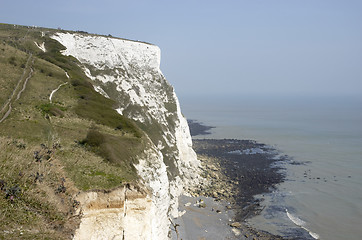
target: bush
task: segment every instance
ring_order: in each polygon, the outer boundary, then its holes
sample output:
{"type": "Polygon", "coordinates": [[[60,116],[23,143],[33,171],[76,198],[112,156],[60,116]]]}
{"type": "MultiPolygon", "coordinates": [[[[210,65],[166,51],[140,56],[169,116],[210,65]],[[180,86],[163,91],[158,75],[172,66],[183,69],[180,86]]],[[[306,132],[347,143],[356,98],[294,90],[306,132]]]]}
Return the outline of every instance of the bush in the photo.
{"type": "MultiPolygon", "coordinates": [[[[83,80],[79,78],[72,78],[71,81],[72,86],[77,87],[83,87],[90,90],[93,88],[92,84],[85,80],[83,80]]],[[[75,89],[79,91],[82,89],[75,89]]]]}
{"type": "Polygon", "coordinates": [[[100,147],[101,145],[104,141],[104,137],[101,133],[96,130],[89,130],[85,139],[80,142],[80,144],[85,145],[87,145],[91,147],[100,147]]]}
{"type": "Polygon", "coordinates": [[[94,129],[90,129],[87,134],[86,138],[79,142],[83,146],[88,150],[93,152],[107,161],[118,166],[120,166],[125,170],[131,172],[136,176],[136,171],[133,165],[135,161],[134,157],[142,148],[142,143],[137,139],[111,135],[110,134],[102,133],[94,129]]]}
{"type": "Polygon", "coordinates": [[[13,55],[12,57],[9,58],[9,63],[12,65],[17,66],[16,61],[15,63],[16,59],[13,55]]]}
{"type": "Polygon", "coordinates": [[[37,108],[41,110],[43,114],[44,115],[49,114],[47,115],[55,116],[64,117],[64,112],[62,111],[66,111],[66,108],[64,107],[59,106],[51,103],[47,103],[39,106],[37,108]]]}
{"type": "Polygon", "coordinates": [[[6,194],[5,198],[8,199],[12,200],[12,201],[20,196],[21,192],[22,192],[21,188],[17,185],[10,187],[6,189],[5,194],[6,194]]]}

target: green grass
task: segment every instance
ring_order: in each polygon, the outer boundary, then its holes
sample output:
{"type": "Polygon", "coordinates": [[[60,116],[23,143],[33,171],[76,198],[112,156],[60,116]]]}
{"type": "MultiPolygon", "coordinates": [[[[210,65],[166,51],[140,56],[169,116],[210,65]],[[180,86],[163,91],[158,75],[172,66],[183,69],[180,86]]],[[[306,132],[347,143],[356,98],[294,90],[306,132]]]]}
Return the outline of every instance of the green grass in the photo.
{"type": "Polygon", "coordinates": [[[81,141],[80,140],[80,144],[88,148],[93,152],[105,159],[109,162],[118,165],[122,166],[124,168],[130,168],[135,172],[133,165],[135,161],[133,157],[138,150],[136,146],[139,146],[141,142],[140,140],[133,138],[127,138],[115,135],[108,134],[99,132],[99,131],[94,129],[90,129],[87,134],[86,138],[81,141]]]}
{"type": "Polygon", "coordinates": [[[137,181],[139,177],[133,165],[137,162],[137,156],[141,155],[148,141],[143,132],[133,121],[120,115],[113,109],[115,102],[102,96],[94,90],[75,58],[61,55],[60,50],[65,49],[62,45],[48,37],[55,30],[30,28],[26,27],[0,24],[0,107],[8,99],[21,76],[29,53],[33,54],[34,62],[32,66],[34,73],[20,99],[12,104],[13,109],[8,118],[0,124],[0,180],[5,181],[6,187],[0,193],[0,239],[69,239],[79,223],[76,218],[70,218],[74,212],[73,199],[79,191],[97,189],[113,189],[125,183],[137,181]],[[62,86],[53,97],[53,103],[48,102],[50,93],[65,81],[70,83],[62,86]],[[44,42],[47,52],[43,52],[35,46],[34,41],[39,43],[44,42]],[[34,152],[39,152],[42,156],[41,161],[35,161],[34,152]],[[16,192],[11,200],[7,195],[12,189],[16,192]],[[70,75],[71,80],[66,79],[65,70],[70,75]],[[41,37],[41,31],[46,32],[46,37],[41,37]],[[21,192],[15,191],[17,185],[21,192]],[[41,181],[35,176],[41,176],[41,181]],[[51,150],[50,154],[45,152],[51,150]]]}
{"type": "Polygon", "coordinates": [[[33,156],[34,151],[42,151],[42,147],[29,144],[22,140],[13,140],[8,138],[0,137],[0,178],[2,185],[0,192],[0,220],[2,224],[0,226],[0,238],[13,239],[18,239],[18,235],[25,235],[34,236],[34,230],[44,235],[50,235],[66,238],[65,234],[53,230],[53,226],[57,225],[66,227],[69,213],[73,211],[72,198],[68,195],[64,193],[60,194],[55,194],[56,189],[64,176],[59,168],[50,161],[46,161],[36,162],[33,156]],[[42,173],[42,178],[38,180],[36,179],[37,173],[42,173]],[[62,201],[64,201],[61,208],[57,205],[62,201]],[[17,188],[17,191],[12,190],[17,188]]]}
{"type": "Polygon", "coordinates": [[[78,104],[75,109],[77,115],[83,118],[90,119],[94,121],[99,124],[105,125],[115,129],[122,130],[130,133],[134,135],[135,137],[140,138],[142,137],[142,133],[132,121],[117,113],[112,107],[115,103],[113,100],[106,98],[95,91],[93,87],[89,82],[83,81],[79,79],[73,79],[72,82],[78,98],[78,104]]]}
{"type": "Polygon", "coordinates": [[[27,58],[27,54],[20,51],[4,43],[0,43],[0,93],[1,91],[0,98],[0,107],[6,102],[8,98],[11,94],[17,83],[21,77],[24,69],[20,66],[26,62],[27,58]]]}
{"type": "Polygon", "coordinates": [[[56,104],[50,103],[45,103],[38,106],[38,109],[40,109],[44,115],[49,114],[47,115],[55,116],[64,117],[64,111],[68,110],[67,109],[66,107],[60,106],[56,104]]]}
{"type": "MultiPolygon", "coordinates": [[[[46,37],[38,39],[40,34],[32,33],[36,37],[32,39],[15,41],[22,36],[28,34],[29,29],[23,29],[17,30],[18,36],[10,29],[13,46],[22,46],[18,49],[8,46],[16,52],[26,47],[29,41],[45,41],[46,52],[39,51],[35,52],[34,75],[22,97],[14,106],[13,110],[9,117],[3,124],[6,128],[0,130],[0,134],[28,140],[32,142],[43,142],[50,146],[61,135],[64,142],[71,142],[85,140],[84,135],[88,129],[88,124],[94,124],[101,127],[102,131],[108,131],[108,133],[102,133],[104,142],[97,147],[97,151],[91,147],[83,148],[102,158],[104,162],[117,165],[120,170],[124,172],[126,181],[137,179],[137,175],[133,166],[135,155],[140,153],[138,149],[142,146],[143,133],[132,121],[118,114],[113,108],[115,102],[102,96],[96,92],[83,72],[79,67],[76,58],[64,56],[59,51],[65,48],[56,41],[46,37]],[[73,139],[59,133],[59,129],[52,124],[58,117],[62,117],[69,121],[83,121],[84,129],[78,130],[78,134],[69,134],[73,139]],[[49,93],[66,80],[64,71],[68,72],[71,78],[70,83],[58,90],[54,103],[49,103],[49,93]],[[24,131],[17,131],[22,126],[24,131]],[[51,120],[44,117],[51,116],[51,120]]],[[[75,126],[70,126],[69,131],[77,131],[75,126]]],[[[102,187],[99,183],[96,187],[102,187]]],[[[107,183],[105,187],[111,186],[107,183]]],[[[4,35],[0,33],[0,37],[4,35]]]]}

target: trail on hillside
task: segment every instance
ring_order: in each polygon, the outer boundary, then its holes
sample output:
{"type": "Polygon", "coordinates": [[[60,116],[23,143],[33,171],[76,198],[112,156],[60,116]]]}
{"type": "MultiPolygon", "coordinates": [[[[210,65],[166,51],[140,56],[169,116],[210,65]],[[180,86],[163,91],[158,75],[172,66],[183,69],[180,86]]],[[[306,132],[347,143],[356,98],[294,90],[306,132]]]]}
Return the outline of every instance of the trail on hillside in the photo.
{"type": "MultiPolygon", "coordinates": [[[[57,88],[52,91],[49,98],[50,103],[52,103],[52,98],[55,93],[63,86],[69,83],[67,82],[60,84],[57,88]]],[[[69,80],[69,76],[67,72],[65,72],[66,75],[69,80]]]]}
{"type": "Polygon", "coordinates": [[[6,108],[9,104],[15,95],[15,94],[21,83],[24,78],[25,75],[28,69],[29,63],[32,57],[32,54],[30,54],[26,63],[26,67],[25,67],[22,75],[19,79],[13,91],[8,99],[6,103],[5,102],[2,108],[1,107],[0,114],[2,114],[4,112],[6,108]]]}
{"type": "Polygon", "coordinates": [[[8,106],[8,109],[0,120],[0,124],[1,123],[8,117],[12,110],[12,104],[20,98],[22,93],[26,88],[28,82],[30,78],[31,78],[34,71],[32,67],[33,63],[34,63],[34,59],[32,59],[32,54],[30,54],[25,67],[23,74],[19,80],[12,93],[7,102],[5,103],[0,112],[0,114],[5,111],[5,110],[8,106]],[[23,81],[25,74],[26,73],[28,69],[30,69],[29,73],[25,80],[23,81]],[[21,83],[23,83],[23,85],[21,89],[19,90],[21,83]],[[16,96],[16,98],[14,100],[15,94],[16,96]],[[32,60],[31,62],[29,61],[32,60]]]}
{"type": "Polygon", "coordinates": [[[24,91],[29,80],[32,76],[33,72],[34,72],[32,67],[30,67],[30,71],[28,76],[25,80],[23,84],[23,87],[19,92],[17,96],[17,97],[14,102],[18,100],[20,97],[23,91],[24,91]]]}

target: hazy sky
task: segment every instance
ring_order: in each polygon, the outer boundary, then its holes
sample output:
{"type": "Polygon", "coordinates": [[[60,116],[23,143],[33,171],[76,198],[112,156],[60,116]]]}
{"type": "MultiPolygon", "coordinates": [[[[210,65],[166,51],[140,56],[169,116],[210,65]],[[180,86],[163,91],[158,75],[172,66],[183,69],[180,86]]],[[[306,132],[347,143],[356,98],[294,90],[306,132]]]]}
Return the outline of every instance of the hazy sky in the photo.
{"type": "Polygon", "coordinates": [[[203,1],[141,0],[113,1],[109,0],[95,1],[66,0],[58,1],[0,0],[0,22],[87,31],[92,33],[111,34],[115,36],[150,42],[160,46],[162,53],[161,68],[167,79],[175,86],[176,92],[181,99],[200,94],[220,97],[230,95],[362,95],[362,0],[356,0],[244,0],[203,1]]]}

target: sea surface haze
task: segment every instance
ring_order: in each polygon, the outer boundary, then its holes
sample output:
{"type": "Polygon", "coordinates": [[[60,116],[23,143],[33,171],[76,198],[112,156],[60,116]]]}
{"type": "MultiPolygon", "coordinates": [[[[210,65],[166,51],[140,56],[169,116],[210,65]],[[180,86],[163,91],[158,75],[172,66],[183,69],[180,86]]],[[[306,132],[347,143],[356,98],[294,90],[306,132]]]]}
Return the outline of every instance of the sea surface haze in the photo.
{"type": "Polygon", "coordinates": [[[189,97],[181,100],[184,115],[189,119],[195,119],[216,128],[211,129],[211,134],[197,137],[198,138],[225,138],[250,139],[276,147],[284,154],[288,155],[290,160],[282,164],[285,169],[286,181],[278,186],[276,190],[258,197],[264,199],[265,208],[260,215],[248,220],[249,224],[272,233],[288,237],[299,237],[305,239],[328,239],[333,240],[346,239],[355,240],[362,239],[362,98],[354,97],[240,97],[217,98],[213,97],[193,98],[189,97]]]}

